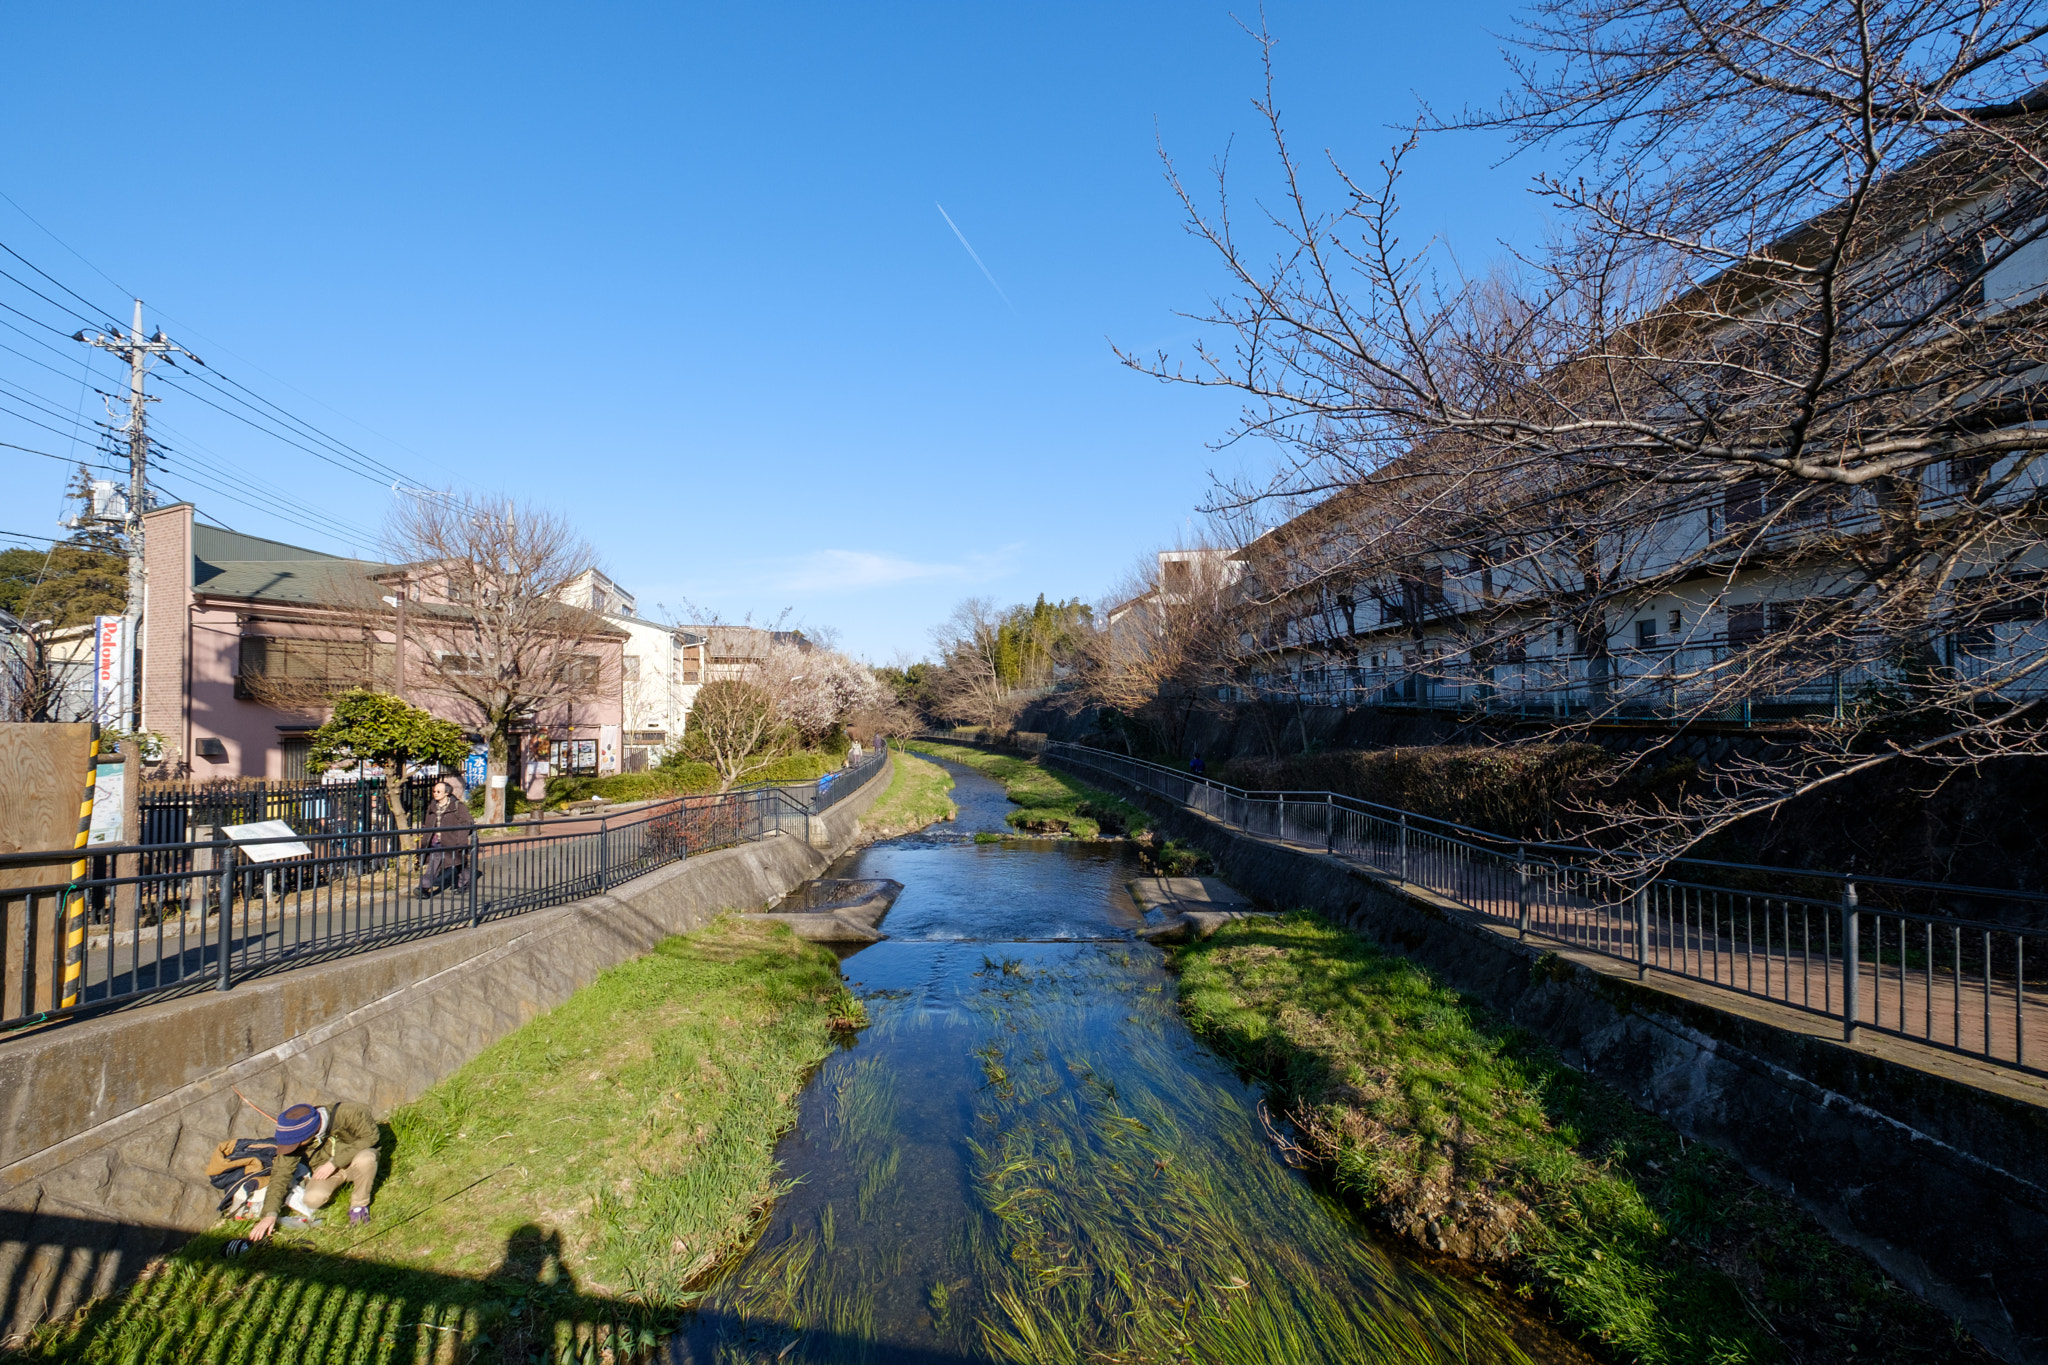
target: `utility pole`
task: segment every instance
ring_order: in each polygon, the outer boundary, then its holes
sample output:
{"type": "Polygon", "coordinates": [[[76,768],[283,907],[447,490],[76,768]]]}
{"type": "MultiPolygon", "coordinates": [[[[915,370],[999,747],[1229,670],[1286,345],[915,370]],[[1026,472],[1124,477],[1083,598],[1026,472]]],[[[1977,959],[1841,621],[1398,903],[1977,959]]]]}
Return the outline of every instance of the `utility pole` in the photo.
{"type": "Polygon", "coordinates": [[[127,336],[76,333],[73,340],[106,350],[127,362],[130,368],[128,441],[130,469],[124,528],[128,554],[128,592],[124,615],[127,644],[122,725],[129,730],[141,729],[139,673],[140,633],[146,584],[142,518],[147,506],[148,439],[145,406],[152,400],[144,392],[148,363],[154,357],[174,352],[190,355],[159,332],[153,337],[144,338],[142,300],[134,300],[133,324],[127,336]]]}

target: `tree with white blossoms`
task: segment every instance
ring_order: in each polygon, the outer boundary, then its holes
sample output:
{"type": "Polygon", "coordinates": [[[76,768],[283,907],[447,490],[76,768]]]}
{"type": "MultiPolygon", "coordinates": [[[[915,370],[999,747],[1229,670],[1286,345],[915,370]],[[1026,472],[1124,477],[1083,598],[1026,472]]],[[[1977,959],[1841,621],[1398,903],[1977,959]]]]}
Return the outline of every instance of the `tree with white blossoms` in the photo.
{"type": "Polygon", "coordinates": [[[886,707],[892,699],[889,692],[867,666],[836,650],[777,643],[770,648],[755,681],[774,698],[778,718],[796,731],[805,745],[816,744],[857,714],[886,707]]]}

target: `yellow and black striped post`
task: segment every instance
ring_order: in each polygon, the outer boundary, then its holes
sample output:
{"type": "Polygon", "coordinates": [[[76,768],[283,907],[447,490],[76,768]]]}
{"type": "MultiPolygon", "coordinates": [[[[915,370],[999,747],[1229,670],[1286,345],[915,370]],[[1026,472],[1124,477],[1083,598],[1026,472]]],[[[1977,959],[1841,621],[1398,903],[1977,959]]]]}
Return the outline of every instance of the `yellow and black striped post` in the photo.
{"type": "MultiPolygon", "coordinates": [[[[88,904],[87,892],[80,884],[87,878],[88,861],[82,856],[72,863],[70,885],[67,889],[67,902],[64,977],[60,1008],[70,1008],[79,1004],[83,994],[88,904]]],[[[100,743],[99,726],[94,722],[91,731],[85,785],[74,848],[81,851],[87,847],[92,820],[100,743]]]]}

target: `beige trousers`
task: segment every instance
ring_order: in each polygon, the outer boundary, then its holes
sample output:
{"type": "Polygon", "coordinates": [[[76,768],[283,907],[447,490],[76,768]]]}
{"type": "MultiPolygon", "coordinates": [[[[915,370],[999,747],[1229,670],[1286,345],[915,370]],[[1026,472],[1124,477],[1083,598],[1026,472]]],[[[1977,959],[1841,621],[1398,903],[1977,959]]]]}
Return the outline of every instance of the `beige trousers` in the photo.
{"type": "Polygon", "coordinates": [[[378,1156],[375,1148],[366,1148],[353,1159],[350,1164],[324,1179],[309,1178],[302,1185],[304,1201],[308,1208],[317,1209],[326,1205],[341,1186],[346,1184],[351,1186],[350,1207],[365,1207],[369,1205],[378,1169],[378,1156]]]}

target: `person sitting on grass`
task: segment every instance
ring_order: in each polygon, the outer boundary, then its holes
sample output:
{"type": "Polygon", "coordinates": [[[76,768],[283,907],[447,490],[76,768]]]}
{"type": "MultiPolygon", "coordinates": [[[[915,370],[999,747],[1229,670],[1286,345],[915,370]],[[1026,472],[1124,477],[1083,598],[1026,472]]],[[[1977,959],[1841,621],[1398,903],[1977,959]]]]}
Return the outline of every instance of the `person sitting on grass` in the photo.
{"type": "Polygon", "coordinates": [[[261,1216],[250,1232],[250,1240],[261,1242],[276,1228],[281,1209],[288,1207],[307,1225],[315,1221],[314,1212],[325,1205],[342,1184],[351,1186],[349,1222],[354,1225],[367,1224],[372,1193],[378,1169],[379,1123],[366,1106],[352,1101],[340,1101],[329,1107],[300,1103],[288,1107],[277,1117],[275,1170],[280,1174],[266,1186],[261,1216]],[[288,1173],[297,1159],[305,1159],[313,1169],[308,1179],[287,1193],[288,1173]]]}

